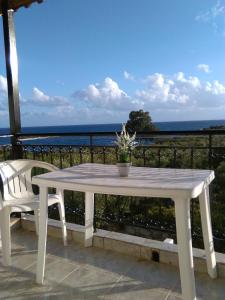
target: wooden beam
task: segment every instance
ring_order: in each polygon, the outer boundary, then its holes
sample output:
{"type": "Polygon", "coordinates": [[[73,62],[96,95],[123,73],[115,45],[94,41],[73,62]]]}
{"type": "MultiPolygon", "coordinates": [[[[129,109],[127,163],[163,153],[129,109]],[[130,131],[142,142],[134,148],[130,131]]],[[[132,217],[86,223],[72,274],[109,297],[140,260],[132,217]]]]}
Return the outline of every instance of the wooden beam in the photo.
{"type": "MultiPolygon", "coordinates": [[[[10,0],[6,1],[8,2],[8,9],[11,9],[15,11],[22,7],[26,7],[26,8],[30,6],[33,3],[41,3],[45,0],[10,0]]],[[[0,0],[0,14],[1,16],[3,12],[2,11],[2,3],[6,0],[0,0]]]]}
{"type": "MultiPolygon", "coordinates": [[[[14,148],[14,152],[16,151],[18,142],[15,135],[21,131],[20,108],[19,98],[18,81],[18,62],[16,44],[15,30],[14,26],[13,15],[13,11],[8,9],[8,0],[3,0],[2,4],[3,20],[4,41],[5,51],[6,66],[6,70],[8,89],[9,119],[10,117],[10,132],[13,136],[11,140],[12,145],[14,148]]],[[[15,157],[19,157],[18,156],[15,152],[15,157]]]]}

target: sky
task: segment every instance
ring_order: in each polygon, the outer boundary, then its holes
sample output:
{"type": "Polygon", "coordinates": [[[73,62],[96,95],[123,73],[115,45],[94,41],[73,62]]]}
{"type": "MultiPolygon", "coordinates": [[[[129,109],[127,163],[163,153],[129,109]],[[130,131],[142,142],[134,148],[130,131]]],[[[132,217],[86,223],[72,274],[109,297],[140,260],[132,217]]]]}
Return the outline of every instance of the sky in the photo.
{"type": "MultiPolygon", "coordinates": [[[[225,0],[99,0],[46,0],[41,4],[34,4],[28,9],[22,8],[14,14],[19,65],[19,83],[22,126],[37,126],[60,125],[114,123],[126,122],[130,111],[142,109],[149,112],[154,121],[171,121],[225,119],[225,0]]],[[[0,21],[0,97],[0,127],[8,127],[7,81],[6,80],[2,26],[0,21]]]]}

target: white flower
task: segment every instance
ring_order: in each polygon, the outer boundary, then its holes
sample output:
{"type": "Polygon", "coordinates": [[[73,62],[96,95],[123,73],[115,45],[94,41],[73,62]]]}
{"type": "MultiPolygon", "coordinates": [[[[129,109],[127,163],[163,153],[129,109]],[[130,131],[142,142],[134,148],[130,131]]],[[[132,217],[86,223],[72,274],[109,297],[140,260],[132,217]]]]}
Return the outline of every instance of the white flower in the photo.
{"type": "Polygon", "coordinates": [[[119,136],[116,132],[117,140],[115,142],[119,149],[119,151],[124,152],[128,152],[133,150],[138,144],[139,143],[135,142],[136,136],[136,131],[131,137],[129,134],[126,130],[126,125],[124,124],[122,124],[122,130],[120,135],[119,136]]]}

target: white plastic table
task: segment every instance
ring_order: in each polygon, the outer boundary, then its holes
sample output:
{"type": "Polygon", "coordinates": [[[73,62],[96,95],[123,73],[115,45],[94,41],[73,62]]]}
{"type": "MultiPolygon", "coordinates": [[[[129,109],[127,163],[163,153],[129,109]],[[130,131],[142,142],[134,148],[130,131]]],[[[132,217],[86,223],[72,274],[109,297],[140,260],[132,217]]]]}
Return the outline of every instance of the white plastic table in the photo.
{"type": "Polygon", "coordinates": [[[92,246],[93,232],[94,198],[94,193],[121,195],[150,197],[171,198],[175,203],[175,210],[178,250],[182,295],[184,300],[195,300],[196,298],[191,233],[190,210],[190,199],[195,198],[199,196],[201,218],[208,273],[213,278],[217,278],[216,261],[212,234],[209,197],[209,191],[208,186],[214,178],[214,172],[209,170],[175,169],[154,168],[140,167],[132,167],[129,176],[125,178],[119,177],[117,167],[113,165],[91,164],[82,164],[73,167],[40,175],[33,177],[33,183],[39,185],[40,189],[40,214],[38,248],[37,275],[36,278],[37,283],[42,284],[44,279],[48,211],[47,200],[48,187],[85,192],[85,246],[92,246]]]}

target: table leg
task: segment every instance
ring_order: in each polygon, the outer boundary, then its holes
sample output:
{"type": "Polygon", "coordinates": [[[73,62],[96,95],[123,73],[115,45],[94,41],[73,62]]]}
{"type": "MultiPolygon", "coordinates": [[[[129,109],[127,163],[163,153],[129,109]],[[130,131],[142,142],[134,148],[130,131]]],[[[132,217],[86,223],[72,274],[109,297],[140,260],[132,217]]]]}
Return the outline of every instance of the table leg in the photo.
{"type": "Polygon", "coordinates": [[[94,228],[93,228],[94,210],[94,193],[88,192],[86,192],[85,195],[85,242],[84,240],[85,247],[91,247],[93,243],[93,234],[94,228]]]}
{"type": "Polygon", "coordinates": [[[209,274],[211,278],[216,278],[217,276],[216,261],[213,239],[211,221],[210,208],[209,193],[209,189],[208,187],[203,190],[203,191],[199,197],[200,207],[201,219],[203,236],[207,263],[208,274],[209,274]]]}
{"type": "Polygon", "coordinates": [[[191,226],[190,217],[190,199],[176,198],[178,199],[174,199],[175,203],[176,230],[177,234],[178,253],[179,259],[179,264],[181,283],[182,292],[183,300],[196,300],[195,282],[194,273],[193,255],[192,248],[191,226]]]}
{"type": "Polygon", "coordinates": [[[6,266],[10,266],[11,264],[11,236],[10,219],[10,215],[11,211],[9,207],[6,207],[0,211],[1,237],[2,243],[2,247],[3,265],[6,266]]]}
{"type": "Polygon", "coordinates": [[[38,246],[37,270],[36,277],[36,282],[39,284],[43,284],[45,267],[46,247],[47,234],[47,230],[48,210],[48,188],[46,187],[40,187],[40,196],[39,194],[40,200],[40,210],[39,225],[38,246]]]}

